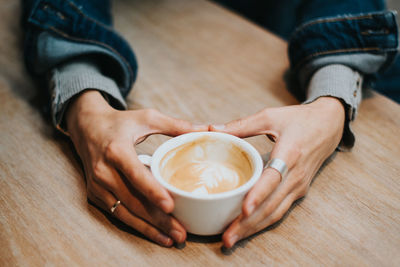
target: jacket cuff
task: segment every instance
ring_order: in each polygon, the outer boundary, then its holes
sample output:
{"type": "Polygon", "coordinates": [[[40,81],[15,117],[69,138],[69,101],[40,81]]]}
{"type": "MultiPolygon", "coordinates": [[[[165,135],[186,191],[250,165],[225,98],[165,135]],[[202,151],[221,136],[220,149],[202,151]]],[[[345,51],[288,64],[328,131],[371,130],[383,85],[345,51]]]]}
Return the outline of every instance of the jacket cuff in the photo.
{"type": "Polygon", "coordinates": [[[344,65],[335,64],[323,67],[316,72],[314,74],[309,82],[306,100],[304,104],[310,103],[323,96],[329,96],[334,97],[340,100],[344,106],[346,114],[345,123],[342,139],[339,145],[339,150],[348,150],[354,146],[355,138],[353,132],[352,132],[350,123],[355,119],[362,96],[362,76],[356,71],[344,65]]]}
{"type": "MultiPolygon", "coordinates": [[[[396,55],[399,44],[398,37],[398,30],[396,20],[396,12],[392,11],[384,11],[371,13],[322,18],[313,20],[305,23],[297,28],[290,38],[289,50],[289,54],[292,70],[297,71],[310,62],[320,58],[329,56],[366,54],[379,55],[385,58],[377,68],[379,71],[386,69],[393,61],[396,55]],[[304,40],[311,40],[305,42],[304,40]]],[[[362,70],[365,62],[359,61],[355,69],[362,70]]]]}
{"type": "Polygon", "coordinates": [[[328,65],[337,64],[345,65],[363,74],[366,79],[372,80],[374,76],[377,72],[385,70],[393,61],[396,55],[399,44],[398,37],[398,30],[396,20],[396,12],[392,11],[385,11],[354,15],[355,14],[332,17],[328,17],[316,19],[305,23],[297,28],[291,36],[288,50],[291,65],[290,72],[290,83],[289,90],[301,101],[305,100],[310,77],[318,70],[328,65]]]}
{"type": "Polygon", "coordinates": [[[52,120],[56,128],[65,134],[67,134],[63,120],[64,114],[70,100],[75,96],[85,90],[90,89],[95,89],[101,92],[110,105],[117,109],[126,109],[127,107],[126,103],[115,81],[108,77],[103,75],[98,67],[93,63],[88,60],[82,59],[65,63],[53,69],[50,81],[50,88],[52,97],[51,102],[52,120]]]}

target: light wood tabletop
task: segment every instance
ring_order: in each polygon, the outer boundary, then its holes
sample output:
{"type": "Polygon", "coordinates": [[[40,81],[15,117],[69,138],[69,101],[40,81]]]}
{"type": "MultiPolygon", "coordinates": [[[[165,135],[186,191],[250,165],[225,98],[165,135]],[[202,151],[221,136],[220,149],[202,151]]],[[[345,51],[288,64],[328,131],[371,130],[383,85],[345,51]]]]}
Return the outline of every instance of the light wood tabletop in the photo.
{"type": "MultiPolygon", "coordinates": [[[[362,102],[358,117],[353,125],[357,140],[353,151],[337,153],[316,177],[307,196],[296,204],[280,223],[240,243],[231,252],[222,251],[220,236],[208,237],[189,236],[185,248],[162,248],[106,216],[87,202],[85,184],[82,168],[69,140],[56,132],[40,113],[37,87],[24,68],[21,46],[22,34],[19,24],[20,1],[0,0],[0,7],[0,160],[0,266],[40,266],[45,265],[80,266],[232,266],[291,265],[400,266],[400,106],[379,94],[372,93],[362,102]]],[[[129,108],[156,108],[169,115],[200,123],[221,123],[251,114],[263,108],[297,104],[295,99],[287,90],[282,76],[288,68],[287,43],[269,32],[210,2],[178,0],[114,1],[115,28],[132,44],[138,58],[139,68],[138,79],[128,99],[129,108]]],[[[167,137],[153,136],[137,147],[139,153],[151,154],[167,137]]],[[[264,136],[247,139],[263,154],[269,153],[273,144],[264,136]]]]}

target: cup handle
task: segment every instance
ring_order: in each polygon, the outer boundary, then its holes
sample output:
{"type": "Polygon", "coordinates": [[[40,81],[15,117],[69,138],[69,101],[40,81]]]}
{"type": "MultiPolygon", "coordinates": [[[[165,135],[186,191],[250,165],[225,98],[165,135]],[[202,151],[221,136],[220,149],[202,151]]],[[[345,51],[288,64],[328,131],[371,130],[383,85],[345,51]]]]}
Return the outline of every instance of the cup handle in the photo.
{"type": "Polygon", "coordinates": [[[152,166],[151,165],[152,160],[152,156],[141,154],[143,155],[138,155],[139,162],[140,160],[141,162],[141,163],[148,167],[152,166]]]}

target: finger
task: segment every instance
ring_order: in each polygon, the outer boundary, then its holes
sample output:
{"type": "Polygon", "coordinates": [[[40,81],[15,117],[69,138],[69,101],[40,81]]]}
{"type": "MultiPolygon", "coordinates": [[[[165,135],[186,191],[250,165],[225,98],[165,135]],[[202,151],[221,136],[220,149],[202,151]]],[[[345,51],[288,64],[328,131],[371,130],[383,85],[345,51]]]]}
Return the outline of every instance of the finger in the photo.
{"type": "MultiPolygon", "coordinates": [[[[225,246],[230,247],[234,245],[237,241],[259,230],[259,224],[272,215],[294,189],[299,187],[301,179],[298,179],[296,171],[289,172],[287,178],[280,182],[281,174],[273,168],[267,168],[264,172],[263,177],[253,189],[247,195],[243,205],[243,213],[240,218],[240,220],[235,220],[224,234],[223,238],[225,246]]],[[[289,167],[289,171],[295,169],[299,156],[288,143],[282,140],[282,142],[278,142],[271,153],[271,158],[279,158],[284,160],[289,167]]]]}
{"type": "Polygon", "coordinates": [[[174,239],[178,243],[183,243],[186,238],[186,229],[174,218],[165,213],[160,209],[151,203],[140,193],[136,190],[127,186],[118,173],[115,170],[107,169],[110,170],[102,175],[112,176],[114,181],[105,188],[114,194],[114,196],[123,203],[126,208],[133,214],[143,219],[164,232],[166,234],[174,239]]]}
{"type": "Polygon", "coordinates": [[[159,244],[166,247],[170,247],[174,244],[171,238],[167,236],[157,229],[141,219],[133,215],[125,208],[123,204],[120,204],[115,211],[113,215],[117,218],[138,231],[150,239],[159,244]]]}
{"type": "Polygon", "coordinates": [[[241,240],[241,236],[239,236],[239,235],[241,231],[240,230],[247,225],[247,221],[251,219],[249,217],[245,217],[241,214],[234,220],[223,234],[222,239],[225,248],[232,248],[237,241],[241,240]]]}
{"type": "Polygon", "coordinates": [[[294,201],[295,201],[300,197],[296,197],[296,193],[291,193],[285,198],[270,216],[267,217],[259,224],[258,229],[256,232],[269,226],[277,222],[283,218],[283,217],[292,205],[294,201]]]}
{"type": "Polygon", "coordinates": [[[249,192],[246,197],[243,203],[242,211],[245,216],[250,216],[257,207],[277,188],[281,181],[280,174],[276,170],[269,168],[265,168],[262,175],[254,186],[249,192]]]}
{"type": "Polygon", "coordinates": [[[278,136],[278,133],[272,129],[273,124],[269,117],[270,110],[266,109],[257,113],[244,118],[237,119],[226,124],[216,125],[211,125],[210,128],[211,131],[222,132],[228,133],[242,138],[247,137],[258,135],[267,134],[276,137],[278,136]]]}
{"type": "Polygon", "coordinates": [[[122,172],[131,185],[155,205],[162,209],[166,213],[171,213],[174,207],[174,203],[171,197],[165,188],[162,187],[155,179],[151,173],[138,159],[133,147],[127,147],[121,144],[116,144],[112,143],[107,147],[106,157],[110,164],[122,172]]]}
{"type": "Polygon", "coordinates": [[[123,203],[119,204],[115,209],[113,213],[111,213],[111,209],[118,200],[109,192],[100,186],[94,186],[92,190],[94,191],[93,193],[96,197],[92,201],[97,204],[98,203],[100,207],[104,208],[104,210],[111,214],[121,221],[130,226],[136,230],[144,235],[151,240],[163,246],[170,247],[173,243],[172,239],[164,234],[154,227],[129,212],[125,207],[123,203]]]}
{"type": "MultiPolygon", "coordinates": [[[[282,181],[285,183],[280,190],[283,191],[276,194],[281,194],[280,198],[282,199],[284,197],[292,190],[295,185],[291,182],[284,182],[280,172],[273,168],[269,167],[264,170],[264,171],[258,182],[256,184],[250,191],[247,195],[243,203],[243,207],[242,209],[245,216],[250,216],[254,210],[270,196],[278,187],[282,181]]],[[[279,140],[275,145],[271,153],[271,159],[276,158],[283,160],[286,164],[289,171],[287,175],[289,176],[291,171],[294,167],[299,158],[300,154],[299,150],[285,140],[279,140]]],[[[272,204],[277,204],[276,202],[272,204]]]]}
{"type": "Polygon", "coordinates": [[[160,230],[167,235],[173,238],[175,242],[179,243],[183,243],[186,239],[186,231],[184,227],[173,217],[165,213],[160,209],[151,203],[144,197],[142,195],[136,194],[133,196],[126,186],[121,186],[122,190],[117,193],[117,196],[132,213],[148,222],[160,230]]]}
{"type": "Polygon", "coordinates": [[[296,172],[291,172],[285,180],[283,180],[273,193],[260,204],[257,209],[252,215],[257,222],[262,221],[266,218],[273,214],[278,207],[279,207],[286,197],[294,192],[303,188],[304,187],[302,179],[297,176],[296,172]]]}
{"type": "Polygon", "coordinates": [[[193,124],[190,122],[168,116],[156,110],[152,110],[153,114],[150,119],[149,123],[152,128],[156,130],[156,133],[160,133],[171,136],[175,136],[180,135],[185,133],[203,131],[208,131],[208,125],[204,124],[193,124]]]}
{"type": "Polygon", "coordinates": [[[241,221],[233,225],[227,232],[226,243],[231,244],[262,229],[261,226],[264,228],[280,219],[285,207],[289,208],[291,203],[296,199],[295,196],[297,196],[304,191],[304,184],[299,182],[302,180],[298,178],[296,172],[292,172],[273,192],[270,196],[263,201],[251,215],[247,217],[243,215],[241,221]]]}
{"type": "Polygon", "coordinates": [[[239,216],[229,227],[224,233],[222,239],[225,247],[230,248],[234,246],[238,241],[248,237],[260,231],[282,219],[285,214],[289,209],[293,203],[296,199],[295,194],[290,194],[283,200],[275,211],[269,216],[260,221],[259,221],[254,217],[247,217],[239,216]]]}

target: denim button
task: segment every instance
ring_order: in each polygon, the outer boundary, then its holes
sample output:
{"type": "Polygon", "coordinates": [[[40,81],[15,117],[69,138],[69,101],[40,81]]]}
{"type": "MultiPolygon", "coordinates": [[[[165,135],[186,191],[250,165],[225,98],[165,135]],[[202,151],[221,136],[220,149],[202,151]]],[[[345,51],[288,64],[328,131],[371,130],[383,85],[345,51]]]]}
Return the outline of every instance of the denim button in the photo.
{"type": "Polygon", "coordinates": [[[357,90],[354,90],[353,95],[355,98],[357,95],[357,90]]]}

